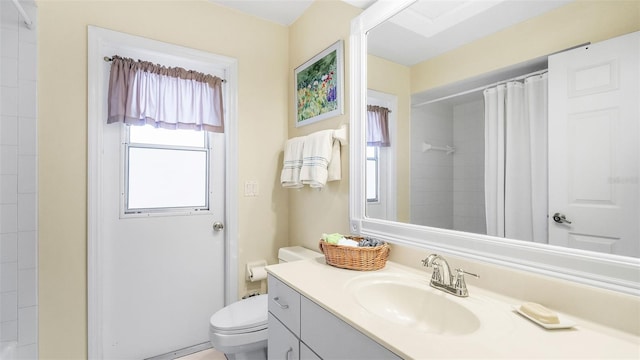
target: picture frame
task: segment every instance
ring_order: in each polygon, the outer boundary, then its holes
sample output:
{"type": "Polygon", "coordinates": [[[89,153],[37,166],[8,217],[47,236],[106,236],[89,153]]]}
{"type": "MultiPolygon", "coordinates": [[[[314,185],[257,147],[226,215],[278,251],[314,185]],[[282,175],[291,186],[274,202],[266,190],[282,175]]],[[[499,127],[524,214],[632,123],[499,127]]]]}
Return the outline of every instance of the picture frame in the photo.
{"type": "Polygon", "coordinates": [[[298,127],[343,114],[343,79],[344,65],[343,50],[344,44],[343,40],[339,40],[295,69],[294,76],[295,102],[295,125],[298,127]]]}

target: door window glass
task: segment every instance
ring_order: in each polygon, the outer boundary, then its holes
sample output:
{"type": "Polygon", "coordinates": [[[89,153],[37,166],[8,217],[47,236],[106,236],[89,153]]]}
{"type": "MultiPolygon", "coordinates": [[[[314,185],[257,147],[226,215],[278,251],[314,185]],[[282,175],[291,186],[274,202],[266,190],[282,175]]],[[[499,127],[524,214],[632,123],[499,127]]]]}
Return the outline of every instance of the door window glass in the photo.
{"type": "Polygon", "coordinates": [[[124,149],[125,153],[124,205],[126,214],[135,214],[166,211],[197,211],[209,209],[209,153],[207,133],[193,130],[167,130],[154,128],[150,126],[127,126],[127,138],[124,149]]]}

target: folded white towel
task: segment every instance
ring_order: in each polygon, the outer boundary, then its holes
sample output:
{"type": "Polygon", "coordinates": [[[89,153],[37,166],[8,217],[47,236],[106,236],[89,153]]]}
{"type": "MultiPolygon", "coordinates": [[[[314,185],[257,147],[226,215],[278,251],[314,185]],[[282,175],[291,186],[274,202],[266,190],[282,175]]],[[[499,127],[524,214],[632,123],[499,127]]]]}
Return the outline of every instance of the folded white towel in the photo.
{"type": "Polygon", "coordinates": [[[341,147],[341,143],[338,139],[334,138],[332,148],[332,153],[330,162],[328,166],[328,177],[327,182],[332,181],[341,180],[341,157],[340,153],[341,147]]]}
{"type": "Polygon", "coordinates": [[[284,155],[283,168],[281,174],[281,183],[283,187],[290,188],[299,188],[303,186],[302,182],[300,180],[300,172],[303,162],[303,150],[305,142],[305,137],[295,137],[297,138],[292,138],[287,141],[284,148],[284,155]]]}
{"type": "Polygon", "coordinates": [[[328,166],[332,159],[332,155],[333,151],[332,147],[334,139],[333,134],[334,130],[323,130],[308,135],[305,141],[303,152],[303,160],[302,167],[300,171],[300,179],[303,184],[307,184],[311,187],[318,188],[324,187],[328,178],[328,166]]]}

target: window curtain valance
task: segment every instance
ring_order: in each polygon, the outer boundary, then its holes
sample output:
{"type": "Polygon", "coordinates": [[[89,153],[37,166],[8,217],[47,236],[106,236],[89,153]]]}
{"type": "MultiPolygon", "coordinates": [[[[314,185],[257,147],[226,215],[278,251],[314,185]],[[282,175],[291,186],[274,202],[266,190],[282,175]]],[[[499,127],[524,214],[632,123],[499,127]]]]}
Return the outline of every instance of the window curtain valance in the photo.
{"type": "Polygon", "coordinates": [[[213,132],[224,132],[224,120],[222,86],[223,80],[218,77],[177,67],[167,67],[148,62],[113,56],[110,75],[108,98],[108,116],[107,123],[123,123],[133,125],[148,125],[169,129],[182,129],[205,130],[213,132]]]}
{"type": "Polygon", "coordinates": [[[384,107],[371,105],[367,105],[367,118],[366,137],[367,145],[371,146],[388,147],[390,146],[389,128],[388,121],[388,115],[390,110],[384,107]]]}

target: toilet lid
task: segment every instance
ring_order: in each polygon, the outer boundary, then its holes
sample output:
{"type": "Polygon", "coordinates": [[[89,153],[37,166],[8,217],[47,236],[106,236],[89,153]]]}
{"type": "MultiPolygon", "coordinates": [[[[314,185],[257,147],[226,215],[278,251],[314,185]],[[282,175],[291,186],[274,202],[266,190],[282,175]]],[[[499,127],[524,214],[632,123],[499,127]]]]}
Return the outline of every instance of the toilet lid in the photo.
{"type": "Polygon", "coordinates": [[[266,327],[268,316],[268,306],[267,295],[263,294],[238,301],[227,306],[216,312],[210,319],[211,327],[217,329],[225,331],[244,329],[253,329],[257,327],[266,327]]]}

